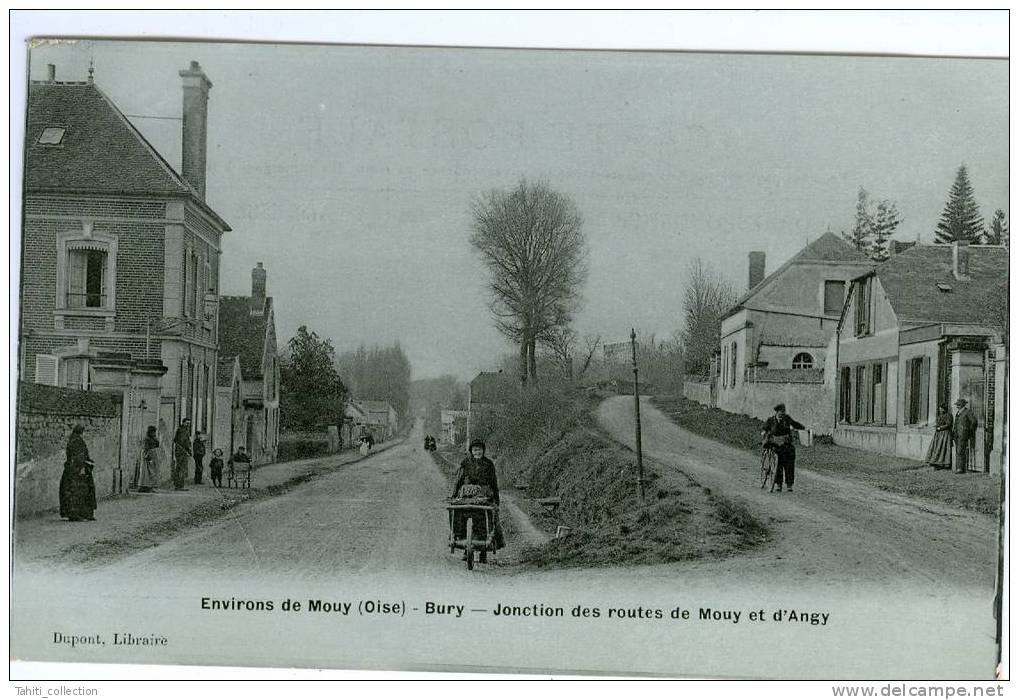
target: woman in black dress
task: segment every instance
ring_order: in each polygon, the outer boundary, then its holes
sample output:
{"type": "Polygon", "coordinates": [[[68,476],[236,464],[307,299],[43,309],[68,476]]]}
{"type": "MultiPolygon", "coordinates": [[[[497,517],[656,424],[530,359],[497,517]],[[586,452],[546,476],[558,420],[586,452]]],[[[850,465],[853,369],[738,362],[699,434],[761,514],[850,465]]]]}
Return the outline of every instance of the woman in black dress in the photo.
{"type": "Polygon", "coordinates": [[[88,449],[83,438],[84,425],[76,424],[67,443],[65,464],[59,487],[60,516],[72,521],[95,520],[94,513],[97,507],[93,474],[93,464],[89,456],[88,449]]]}
{"type": "MultiPolygon", "coordinates": [[[[499,491],[496,470],[493,462],[485,456],[486,446],[482,440],[473,440],[469,447],[470,455],[462,460],[453,491],[453,499],[466,499],[487,501],[496,506],[499,506],[499,491]]],[[[504,538],[498,518],[498,509],[495,513],[495,525],[494,542],[497,549],[504,547],[504,538]]],[[[466,517],[461,514],[456,519],[455,526],[458,533],[465,530],[466,517]]],[[[487,553],[482,550],[480,560],[485,563],[487,553]]]]}

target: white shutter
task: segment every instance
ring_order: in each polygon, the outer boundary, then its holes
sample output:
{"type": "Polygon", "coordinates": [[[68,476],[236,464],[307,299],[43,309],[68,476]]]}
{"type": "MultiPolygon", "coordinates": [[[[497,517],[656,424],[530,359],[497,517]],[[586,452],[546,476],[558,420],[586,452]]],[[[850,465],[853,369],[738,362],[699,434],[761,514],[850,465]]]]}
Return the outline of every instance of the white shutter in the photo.
{"type": "Polygon", "coordinates": [[[59,358],[53,355],[37,354],[36,359],[35,383],[57,386],[59,381],[59,358]]]}
{"type": "Polygon", "coordinates": [[[85,306],[86,296],[87,250],[71,250],[68,255],[68,269],[67,308],[80,308],[85,306]]]}

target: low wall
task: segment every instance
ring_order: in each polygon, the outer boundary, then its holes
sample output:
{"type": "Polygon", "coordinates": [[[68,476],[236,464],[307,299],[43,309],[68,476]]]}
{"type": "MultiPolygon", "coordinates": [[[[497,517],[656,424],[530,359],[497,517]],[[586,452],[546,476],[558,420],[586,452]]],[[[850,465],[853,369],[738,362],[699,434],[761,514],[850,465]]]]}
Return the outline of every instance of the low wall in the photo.
{"type": "Polygon", "coordinates": [[[832,435],[834,428],[834,417],[836,402],[834,387],[823,383],[788,382],[782,383],[764,382],[745,383],[719,392],[717,407],[728,412],[764,419],[774,414],[773,407],[779,403],[785,403],[788,414],[818,435],[832,435]]]}
{"type": "Polygon", "coordinates": [[[833,437],[836,444],[894,457],[897,453],[896,444],[896,433],[894,427],[855,426],[844,424],[838,424],[833,437]]]}
{"type": "MultiPolygon", "coordinates": [[[[95,466],[93,475],[98,498],[111,494],[114,474],[119,465],[120,451],[120,397],[26,383],[20,386],[16,433],[15,508],[17,517],[57,510],[59,505],[59,482],[63,471],[66,445],[74,424],[85,426],[84,438],[95,466]]],[[[125,487],[131,474],[125,464],[124,479],[125,487]]]]}
{"type": "Polygon", "coordinates": [[[688,399],[709,407],[714,406],[710,382],[698,382],[689,380],[684,382],[683,387],[683,396],[688,399]]]}

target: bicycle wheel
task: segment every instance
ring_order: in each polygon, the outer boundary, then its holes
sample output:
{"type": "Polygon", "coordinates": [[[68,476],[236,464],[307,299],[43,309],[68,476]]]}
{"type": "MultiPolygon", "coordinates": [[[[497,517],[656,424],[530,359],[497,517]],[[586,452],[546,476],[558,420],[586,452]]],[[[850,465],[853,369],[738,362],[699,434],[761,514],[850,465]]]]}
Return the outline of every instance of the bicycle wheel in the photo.
{"type": "Polygon", "coordinates": [[[773,450],[769,450],[769,454],[768,461],[769,465],[768,467],[769,475],[768,479],[769,491],[774,491],[775,487],[775,482],[778,473],[777,458],[777,453],[773,450]]]}
{"type": "Polygon", "coordinates": [[[767,484],[773,473],[773,465],[768,456],[773,454],[771,450],[763,450],[762,453],[760,474],[761,478],[761,488],[763,489],[767,484]]]}

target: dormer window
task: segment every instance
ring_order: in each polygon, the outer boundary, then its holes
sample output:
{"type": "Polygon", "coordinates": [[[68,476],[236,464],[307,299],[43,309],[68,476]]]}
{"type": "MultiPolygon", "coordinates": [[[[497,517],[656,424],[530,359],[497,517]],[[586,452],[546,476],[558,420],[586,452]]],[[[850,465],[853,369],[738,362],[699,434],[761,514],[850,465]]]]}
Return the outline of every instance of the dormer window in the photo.
{"type": "Polygon", "coordinates": [[[49,127],[44,128],[37,141],[38,144],[43,145],[58,145],[61,143],[65,133],[65,128],[61,127],[49,127]]]}

